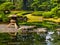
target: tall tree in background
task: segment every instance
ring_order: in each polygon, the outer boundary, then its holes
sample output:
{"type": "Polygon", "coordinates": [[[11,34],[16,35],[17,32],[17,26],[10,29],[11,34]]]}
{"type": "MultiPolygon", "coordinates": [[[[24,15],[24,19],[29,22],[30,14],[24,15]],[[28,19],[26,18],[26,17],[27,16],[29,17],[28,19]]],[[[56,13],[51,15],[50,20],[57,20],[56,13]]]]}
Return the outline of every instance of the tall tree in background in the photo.
{"type": "Polygon", "coordinates": [[[6,2],[12,2],[15,7],[16,10],[32,10],[36,11],[40,10],[45,11],[47,10],[48,11],[57,6],[58,3],[60,3],[60,0],[0,0],[0,4],[1,3],[8,1],[6,2]]]}
{"type": "Polygon", "coordinates": [[[27,8],[27,6],[28,0],[23,0],[23,9],[26,10],[27,8]]]}

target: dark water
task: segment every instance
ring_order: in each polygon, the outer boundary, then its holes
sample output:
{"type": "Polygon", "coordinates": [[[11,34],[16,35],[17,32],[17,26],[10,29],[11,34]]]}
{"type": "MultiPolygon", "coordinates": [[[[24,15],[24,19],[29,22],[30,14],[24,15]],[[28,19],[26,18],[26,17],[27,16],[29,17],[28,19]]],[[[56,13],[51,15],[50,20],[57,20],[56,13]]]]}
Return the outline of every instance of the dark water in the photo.
{"type": "MultiPolygon", "coordinates": [[[[57,41],[57,39],[52,42],[53,41],[45,41],[45,38],[43,37],[38,36],[40,35],[34,34],[26,34],[14,36],[13,37],[10,35],[6,33],[1,33],[0,36],[0,45],[59,45],[60,43],[60,41],[57,41]]],[[[59,39],[58,38],[58,40],[59,40],[59,39]]]]}

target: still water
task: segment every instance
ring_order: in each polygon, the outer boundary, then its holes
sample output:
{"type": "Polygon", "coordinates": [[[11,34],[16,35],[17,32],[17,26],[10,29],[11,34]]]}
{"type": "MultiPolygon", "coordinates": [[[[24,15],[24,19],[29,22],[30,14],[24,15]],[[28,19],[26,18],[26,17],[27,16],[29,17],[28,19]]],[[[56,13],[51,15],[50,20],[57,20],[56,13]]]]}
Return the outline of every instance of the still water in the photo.
{"type": "Polygon", "coordinates": [[[19,35],[12,37],[8,34],[6,33],[2,33],[4,34],[0,34],[0,45],[60,45],[60,41],[57,41],[60,39],[57,40],[56,38],[54,41],[48,40],[46,42],[45,36],[41,37],[40,35],[34,34],[23,35],[19,35]]]}

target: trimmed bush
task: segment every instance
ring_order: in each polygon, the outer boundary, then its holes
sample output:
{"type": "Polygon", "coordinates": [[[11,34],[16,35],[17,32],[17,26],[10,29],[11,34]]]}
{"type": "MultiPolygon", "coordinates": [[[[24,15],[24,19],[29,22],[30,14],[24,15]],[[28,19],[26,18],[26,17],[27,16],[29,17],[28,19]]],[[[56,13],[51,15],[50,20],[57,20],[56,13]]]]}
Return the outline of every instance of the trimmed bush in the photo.
{"type": "Polygon", "coordinates": [[[53,16],[51,12],[44,12],[43,15],[44,18],[50,18],[54,17],[54,14],[53,16]]]}

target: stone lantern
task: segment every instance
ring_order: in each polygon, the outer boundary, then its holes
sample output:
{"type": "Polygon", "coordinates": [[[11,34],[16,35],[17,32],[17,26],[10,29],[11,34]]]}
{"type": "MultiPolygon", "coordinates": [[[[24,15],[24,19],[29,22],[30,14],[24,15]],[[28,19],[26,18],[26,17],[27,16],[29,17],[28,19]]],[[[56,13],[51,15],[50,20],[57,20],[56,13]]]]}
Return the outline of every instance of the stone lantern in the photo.
{"type": "Polygon", "coordinates": [[[17,21],[17,16],[18,15],[14,14],[7,17],[11,18],[10,21],[9,25],[8,26],[9,28],[12,24],[13,26],[14,24],[15,28],[18,28],[17,21]]]}

